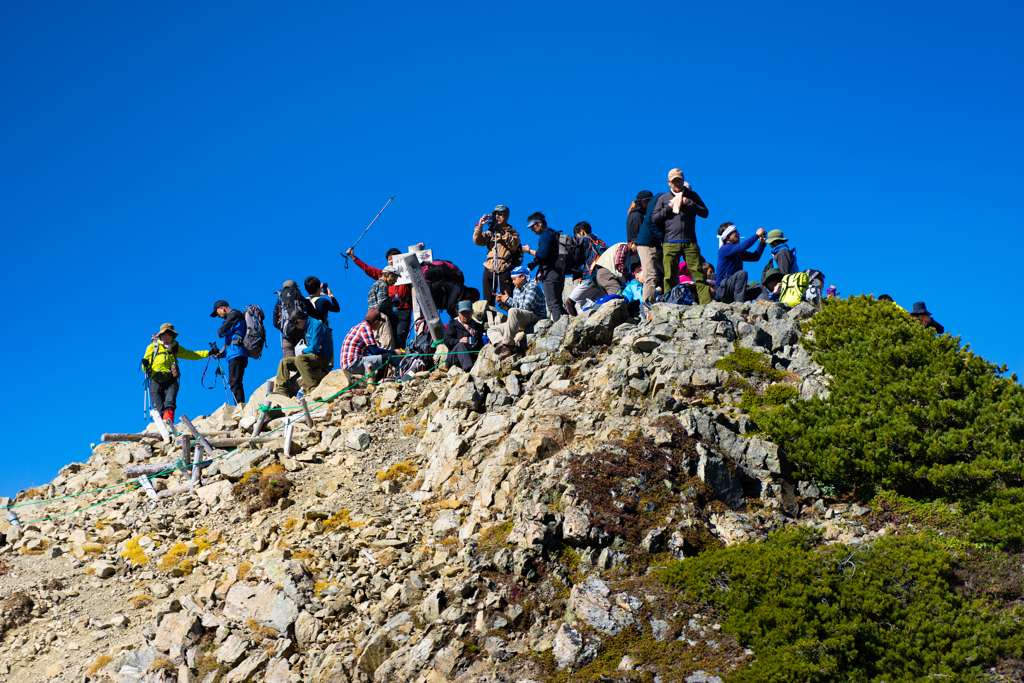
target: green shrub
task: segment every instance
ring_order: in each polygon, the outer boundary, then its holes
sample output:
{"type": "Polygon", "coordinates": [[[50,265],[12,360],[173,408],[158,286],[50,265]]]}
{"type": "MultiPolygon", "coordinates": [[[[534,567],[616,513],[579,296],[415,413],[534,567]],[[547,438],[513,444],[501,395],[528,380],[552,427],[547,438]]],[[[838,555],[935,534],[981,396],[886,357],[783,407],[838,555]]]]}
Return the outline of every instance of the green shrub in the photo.
{"type": "Polygon", "coordinates": [[[1012,488],[997,491],[990,502],[980,507],[973,519],[967,526],[967,532],[970,540],[976,543],[988,544],[1009,552],[1019,552],[1024,545],[1024,489],[1012,488]]]}
{"type": "Polygon", "coordinates": [[[732,682],[775,681],[861,681],[968,680],[976,677],[1005,655],[1020,655],[1024,641],[1017,623],[1021,615],[992,612],[983,602],[965,599],[953,589],[954,578],[949,555],[924,536],[886,538],[858,550],[839,545],[820,547],[818,537],[805,530],[785,530],[772,535],[767,542],[740,544],[675,563],[658,573],[658,579],[682,591],[684,599],[710,604],[721,615],[723,627],[755,651],[756,661],[730,676],[732,682]]]}
{"type": "Polygon", "coordinates": [[[716,363],[716,368],[729,372],[733,372],[743,377],[758,377],[768,381],[779,381],[785,376],[784,372],[771,368],[770,357],[747,348],[737,346],[732,353],[719,359],[716,363]]]}
{"type": "Polygon", "coordinates": [[[829,398],[792,402],[758,417],[758,424],[772,441],[784,449],[802,478],[812,478],[841,490],[858,489],[862,494],[883,487],[911,495],[956,499],[976,497],[992,485],[1020,486],[1024,472],[1024,391],[1014,377],[1000,377],[1005,371],[960,346],[959,339],[925,329],[895,305],[865,296],[830,301],[808,324],[815,337],[802,342],[831,377],[829,398]]]}

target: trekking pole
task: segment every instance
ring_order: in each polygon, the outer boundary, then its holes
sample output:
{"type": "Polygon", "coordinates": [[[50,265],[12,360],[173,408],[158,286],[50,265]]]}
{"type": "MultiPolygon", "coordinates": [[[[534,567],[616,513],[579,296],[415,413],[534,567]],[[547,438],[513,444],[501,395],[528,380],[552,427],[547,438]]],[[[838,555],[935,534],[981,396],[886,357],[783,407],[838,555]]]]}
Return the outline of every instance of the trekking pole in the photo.
{"type": "MultiPolygon", "coordinates": [[[[352,251],[358,244],[369,229],[390,203],[394,199],[395,195],[392,196],[374,218],[356,241],[351,247],[352,251]]],[[[349,269],[349,260],[346,252],[341,252],[341,254],[345,260],[345,269],[349,269]]]]}

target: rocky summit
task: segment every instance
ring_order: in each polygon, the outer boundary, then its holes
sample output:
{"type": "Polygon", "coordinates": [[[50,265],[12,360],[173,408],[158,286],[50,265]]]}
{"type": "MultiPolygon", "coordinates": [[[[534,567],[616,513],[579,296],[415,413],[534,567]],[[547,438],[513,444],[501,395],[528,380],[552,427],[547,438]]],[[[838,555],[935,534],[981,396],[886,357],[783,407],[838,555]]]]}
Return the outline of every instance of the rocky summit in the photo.
{"type": "MultiPolygon", "coordinates": [[[[150,430],[140,440],[100,443],[86,463],[70,463],[50,484],[20,493],[11,503],[22,524],[0,523],[0,681],[366,682],[538,682],[558,680],[721,681],[759,656],[723,627],[714,609],[690,601],[656,577],[660,568],[712,549],[760,542],[786,527],[815,529],[827,544],[856,549],[893,531],[856,503],[824,498],[816,482],[794,480],[784,454],[760,433],[742,402],[750,396],[827,397],[830,381],[801,345],[803,324],[816,312],[809,304],[654,305],[651,320],[630,319],[621,300],[580,315],[538,325],[525,356],[499,360],[487,346],[470,373],[436,370],[378,386],[359,385],[312,411],[313,426],[294,420],[287,453],[282,426],[301,412],[293,400],[257,391],[248,404],[191,420],[216,450],[191,495],[187,469],[154,478],[152,495],[137,485],[128,468],[177,460],[182,447],[150,430]],[[267,405],[270,434],[249,443],[262,404],[267,405]],[[763,367],[742,377],[733,364],[763,367]]],[[[340,370],[329,375],[311,399],[331,397],[353,380],[340,370]]]]}

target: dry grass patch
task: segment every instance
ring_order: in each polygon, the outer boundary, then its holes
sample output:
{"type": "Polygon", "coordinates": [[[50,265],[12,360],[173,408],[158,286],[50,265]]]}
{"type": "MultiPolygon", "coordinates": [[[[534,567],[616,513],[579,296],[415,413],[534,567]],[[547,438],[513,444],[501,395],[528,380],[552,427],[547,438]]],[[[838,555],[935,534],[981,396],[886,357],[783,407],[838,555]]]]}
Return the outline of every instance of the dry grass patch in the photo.
{"type": "Polygon", "coordinates": [[[128,603],[135,609],[140,609],[152,603],[154,599],[152,596],[144,594],[138,594],[128,599],[128,603]]]}
{"type": "Polygon", "coordinates": [[[377,479],[381,482],[391,480],[401,480],[415,476],[418,471],[414,464],[410,461],[405,461],[396,464],[385,470],[382,470],[377,473],[377,479]]]}
{"type": "Polygon", "coordinates": [[[109,655],[101,655],[89,665],[84,672],[86,676],[94,676],[101,669],[112,661],[112,657],[109,655]]]}

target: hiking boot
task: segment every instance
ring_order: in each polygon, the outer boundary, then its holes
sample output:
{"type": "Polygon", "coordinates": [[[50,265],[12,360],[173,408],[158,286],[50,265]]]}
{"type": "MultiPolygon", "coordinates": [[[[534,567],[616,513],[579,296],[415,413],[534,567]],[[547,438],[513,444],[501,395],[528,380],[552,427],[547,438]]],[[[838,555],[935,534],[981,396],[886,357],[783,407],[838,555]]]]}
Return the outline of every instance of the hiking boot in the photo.
{"type": "Polygon", "coordinates": [[[172,410],[165,410],[162,415],[162,419],[169,425],[173,425],[174,423],[175,412],[172,410]]]}

